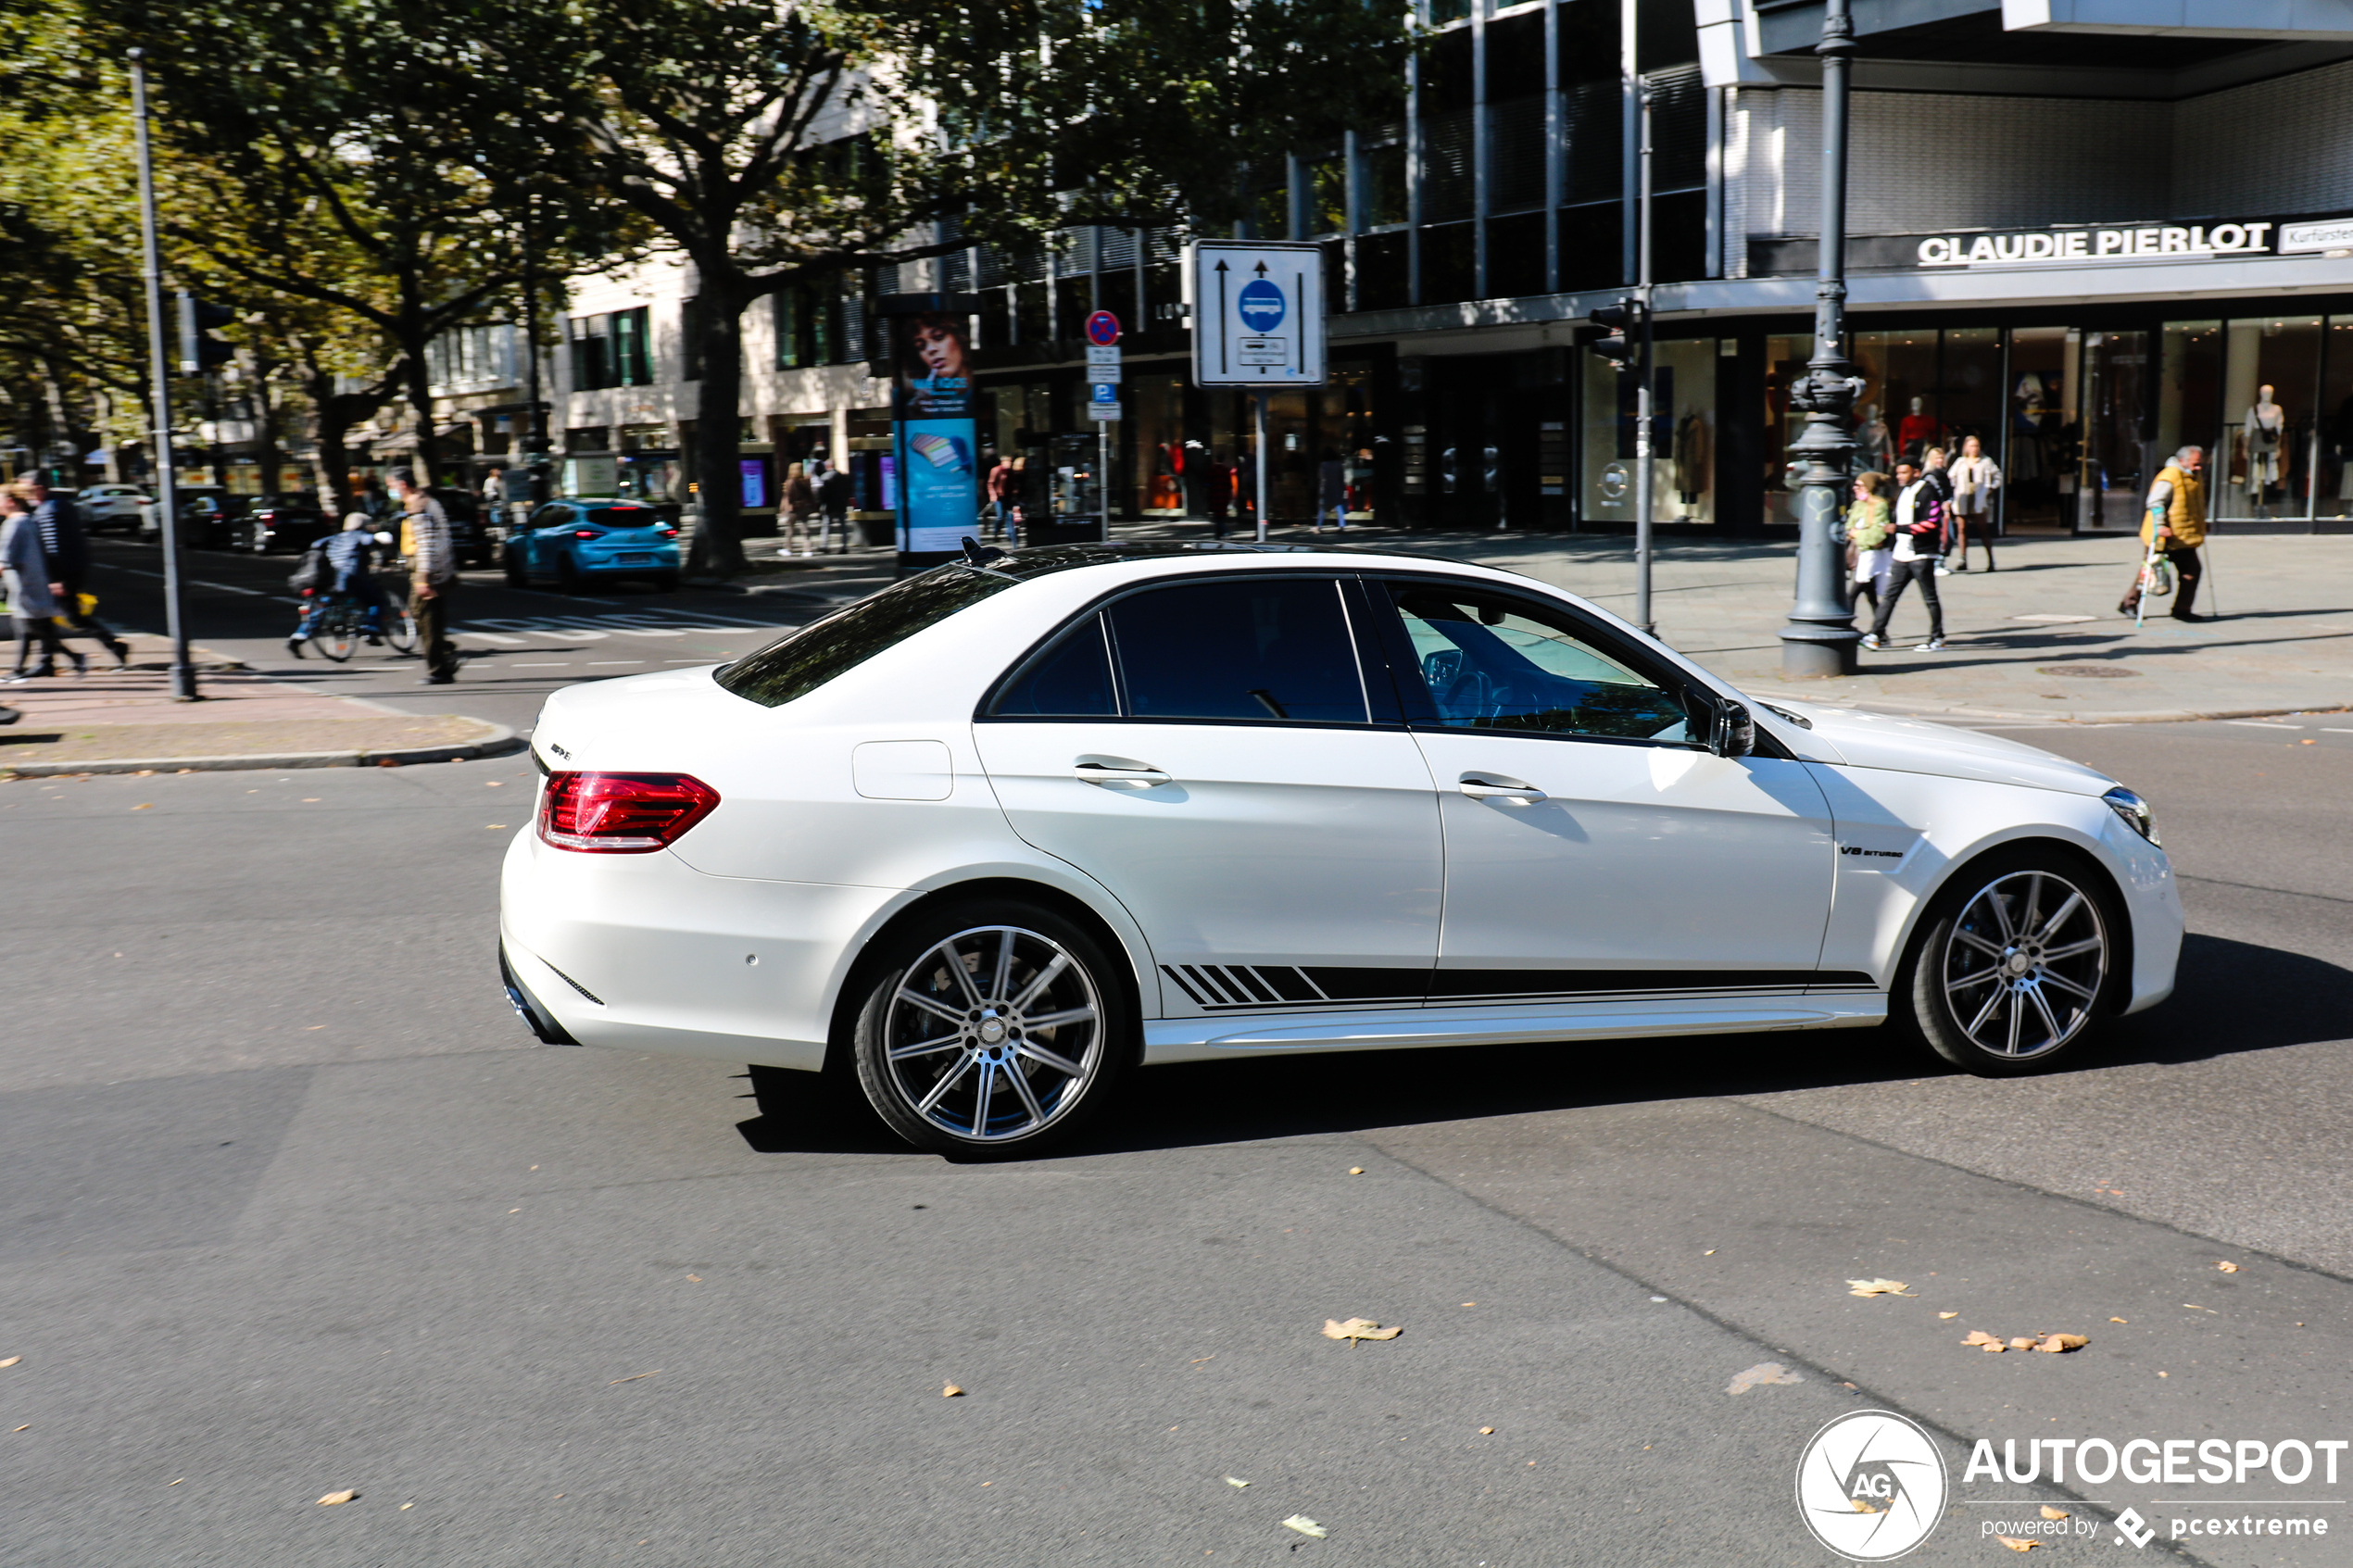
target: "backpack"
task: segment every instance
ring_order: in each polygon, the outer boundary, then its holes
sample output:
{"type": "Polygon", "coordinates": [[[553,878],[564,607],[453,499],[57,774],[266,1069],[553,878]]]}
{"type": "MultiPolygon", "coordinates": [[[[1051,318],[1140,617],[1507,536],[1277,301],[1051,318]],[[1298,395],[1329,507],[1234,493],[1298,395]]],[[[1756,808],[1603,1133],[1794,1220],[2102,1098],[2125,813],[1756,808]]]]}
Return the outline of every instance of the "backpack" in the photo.
{"type": "Polygon", "coordinates": [[[287,586],[295,593],[307,595],[324,591],[333,585],[334,574],[326,563],[322,541],[308,549],[301,565],[287,580],[287,586]]]}

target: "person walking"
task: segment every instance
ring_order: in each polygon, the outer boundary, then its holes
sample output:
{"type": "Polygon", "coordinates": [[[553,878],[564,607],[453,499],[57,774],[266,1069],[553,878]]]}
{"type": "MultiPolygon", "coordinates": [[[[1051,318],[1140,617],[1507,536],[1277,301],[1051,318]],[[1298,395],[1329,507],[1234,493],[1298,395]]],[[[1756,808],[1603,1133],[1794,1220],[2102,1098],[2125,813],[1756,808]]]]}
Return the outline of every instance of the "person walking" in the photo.
{"type": "Polygon", "coordinates": [[[781,497],[786,532],[786,554],[806,557],[812,553],[808,546],[808,536],[816,508],[816,495],[804,464],[796,461],[788,466],[781,497]]]}
{"type": "MultiPolygon", "coordinates": [[[[2207,619],[2193,612],[2196,592],[2203,574],[2198,550],[2206,539],[2206,496],[2202,478],[2203,448],[2188,445],[2179,449],[2151,485],[2140,535],[2145,549],[2160,551],[2174,570],[2178,582],[2171,616],[2185,622],[2207,619]]],[[[2130,618],[2139,614],[2143,587],[2139,577],[2118,608],[2120,615],[2130,618]]]]}
{"type": "Polygon", "coordinates": [[[1875,651],[1884,648],[1894,612],[1909,583],[1918,583],[1930,617],[1930,635],[1914,651],[1941,651],[1944,646],[1942,609],[1935,579],[1941,561],[1946,519],[1943,495],[1928,471],[1907,461],[1898,462],[1895,477],[1899,491],[1892,508],[1894,542],[1887,585],[1878,604],[1871,631],[1862,639],[1861,647],[1875,651]]]}
{"type": "Polygon", "coordinates": [[[1949,552],[1956,489],[1948,466],[1950,454],[1945,447],[1931,445],[1922,454],[1918,466],[1919,477],[1934,490],[1943,508],[1944,522],[1938,542],[1938,559],[1934,574],[1938,576],[1953,575],[1944,558],[1949,552]]]}
{"type": "Polygon", "coordinates": [[[823,521],[821,547],[830,552],[833,533],[839,533],[841,553],[849,553],[852,547],[848,520],[852,486],[850,476],[844,470],[826,462],[813,483],[823,521]]]}
{"type": "Polygon", "coordinates": [[[1315,532],[1320,533],[1325,517],[1329,516],[1338,532],[1344,533],[1347,522],[1347,489],[1345,466],[1335,450],[1327,447],[1319,467],[1317,508],[1315,532]]]}
{"type": "Polygon", "coordinates": [[[1010,494],[1014,476],[1009,458],[1000,453],[986,477],[985,492],[990,518],[988,537],[999,539],[1005,538],[1010,501],[1010,494]]]}
{"type": "Polygon", "coordinates": [[[1969,569],[1968,555],[1970,528],[1973,522],[1987,552],[1987,571],[1995,570],[1992,509],[1994,493],[1999,489],[2004,480],[1999,467],[1983,453],[1982,440],[1971,434],[1963,440],[1961,456],[1947,468],[1954,491],[1952,513],[1954,571],[1966,572],[1969,569]]]}
{"type": "Polygon", "coordinates": [[[130,646],[82,608],[82,597],[92,560],[80,514],[69,497],[50,493],[44,480],[37,471],[25,480],[25,495],[39,530],[50,573],[50,587],[57,607],[54,612],[75,631],[95,639],[114,656],[118,670],[130,666],[130,646]]]}
{"type": "Polygon", "coordinates": [[[57,612],[49,567],[29,498],[16,491],[0,493],[0,576],[5,578],[17,647],[8,684],[55,676],[60,655],[73,662],[77,676],[86,672],[86,658],[64,646],[52,619],[57,612]],[[36,641],[43,650],[40,664],[28,671],[27,663],[36,641]]]}
{"type": "Polygon", "coordinates": [[[1875,471],[1857,475],[1852,486],[1853,501],[1845,516],[1847,562],[1850,579],[1849,607],[1867,598],[1875,613],[1891,567],[1892,512],[1889,499],[1881,493],[1886,477],[1875,471]]]}
{"type": "Polygon", "coordinates": [[[1226,536],[1234,499],[1236,470],[1213,449],[1202,462],[1200,483],[1213,533],[1213,539],[1223,540],[1226,536]]]}
{"type": "Polygon", "coordinates": [[[386,477],[391,495],[408,516],[411,573],[410,601],[427,671],[420,684],[443,684],[454,683],[459,660],[458,651],[448,634],[450,595],[459,582],[447,515],[437,501],[418,485],[413,470],[394,469],[386,477]]]}

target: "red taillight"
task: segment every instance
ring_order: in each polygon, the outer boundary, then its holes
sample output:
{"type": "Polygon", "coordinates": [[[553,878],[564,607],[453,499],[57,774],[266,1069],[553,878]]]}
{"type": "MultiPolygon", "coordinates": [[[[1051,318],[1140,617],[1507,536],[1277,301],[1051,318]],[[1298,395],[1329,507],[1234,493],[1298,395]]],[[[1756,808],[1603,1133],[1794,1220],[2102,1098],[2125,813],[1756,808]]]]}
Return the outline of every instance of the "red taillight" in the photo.
{"type": "Polygon", "coordinates": [[[667,847],[711,812],[721,798],[710,786],[688,775],[615,773],[566,771],[550,772],[544,788],[536,829],[542,840],[557,847],[586,852],[643,853],[667,847]]]}
{"type": "Polygon", "coordinates": [[[582,539],[594,539],[601,536],[598,531],[587,529],[574,530],[574,537],[582,539]]]}

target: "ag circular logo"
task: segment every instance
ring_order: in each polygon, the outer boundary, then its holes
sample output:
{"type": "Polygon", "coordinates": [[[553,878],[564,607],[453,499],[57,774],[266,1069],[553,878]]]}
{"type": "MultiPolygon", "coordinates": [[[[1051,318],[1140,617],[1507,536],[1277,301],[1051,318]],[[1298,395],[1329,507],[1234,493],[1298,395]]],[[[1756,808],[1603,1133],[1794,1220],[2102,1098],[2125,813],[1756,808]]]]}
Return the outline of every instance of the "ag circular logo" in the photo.
{"type": "Polygon", "coordinates": [[[1284,295],[1276,284],[1261,277],[1245,285],[1239,292],[1236,307],[1245,324],[1253,331],[1262,333],[1271,332],[1283,321],[1287,309],[1284,295]]]}
{"type": "Polygon", "coordinates": [[[1831,1551],[1856,1562],[1879,1562],[1904,1556],[1924,1540],[1944,1515],[1949,1484],[1943,1456],[1930,1434],[1906,1417],[1884,1411],[1863,1411],[1836,1418],[1818,1431],[1804,1450],[1796,1479],[1796,1498],[1802,1519],[1818,1540],[1831,1551]]]}

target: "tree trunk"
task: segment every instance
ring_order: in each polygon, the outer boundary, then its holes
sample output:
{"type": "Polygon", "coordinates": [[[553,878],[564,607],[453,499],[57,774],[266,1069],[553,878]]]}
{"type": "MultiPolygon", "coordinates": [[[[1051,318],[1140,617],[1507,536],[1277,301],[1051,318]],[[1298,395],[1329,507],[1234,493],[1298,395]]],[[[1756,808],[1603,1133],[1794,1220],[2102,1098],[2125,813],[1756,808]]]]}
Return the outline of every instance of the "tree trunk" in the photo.
{"type": "Polygon", "coordinates": [[[405,389],[415,421],[417,442],[414,466],[420,486],[429,488],[439,483],[438,451],[434,406],[424,342],[421,336],[410,342],[411,333],[404,333],[403,348],[408,359],[405,389]]]}
{"type": "Polygon", "coordinates": [[[695,551],[708,569],[730,579],[744,567],[741,513],[741,314],[746,299],[721,265],[699,267],[700,369],[696,465],[699,521],[695,551]]]}
{"type": "Polygon", "coordinates": [[[254,380],[255,441],[262,494],[280,493],[283,457],[280,442],[280,408],[272,395],[272,386],[266,363],[257,365],[253,372],[254,380]]]}

